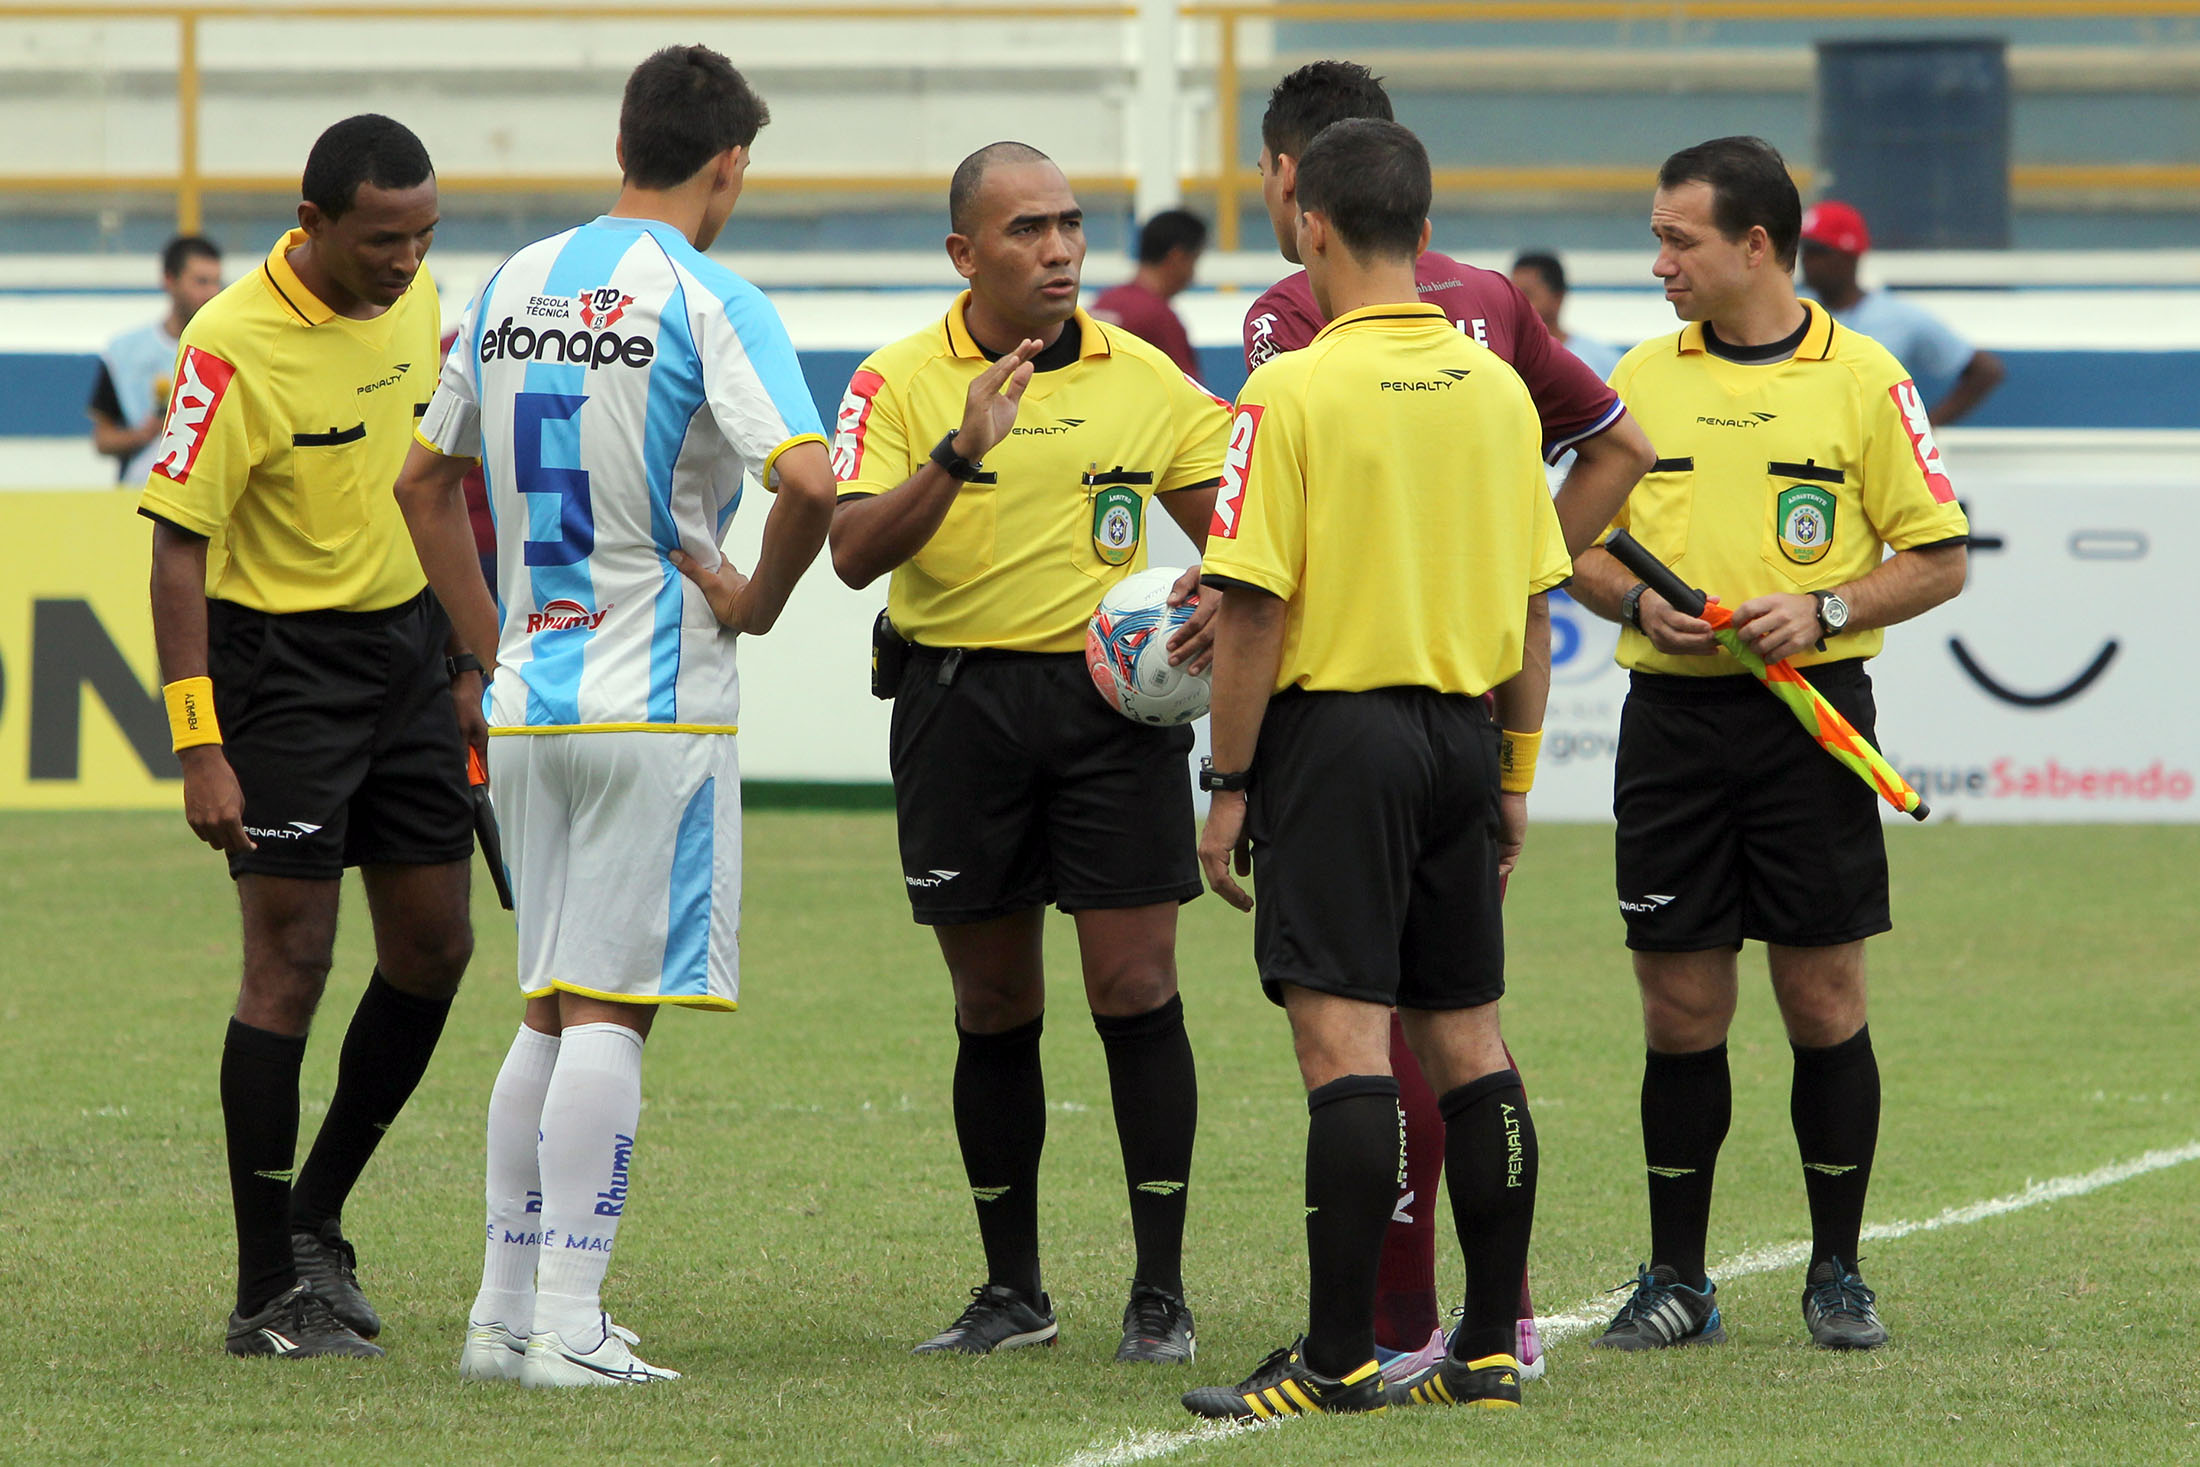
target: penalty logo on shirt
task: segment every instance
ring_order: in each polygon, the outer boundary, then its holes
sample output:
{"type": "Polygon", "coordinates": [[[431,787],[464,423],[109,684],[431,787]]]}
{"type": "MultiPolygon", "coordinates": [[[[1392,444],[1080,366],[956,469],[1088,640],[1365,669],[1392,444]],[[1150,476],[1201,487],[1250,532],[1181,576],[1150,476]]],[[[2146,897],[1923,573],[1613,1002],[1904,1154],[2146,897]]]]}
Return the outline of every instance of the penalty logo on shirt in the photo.
{"type": "Polygon", "coordinates": [[[1807,565],[1821,560],[1830,550],[1835,526],[1836,500],[1830,491],[1812,484],[1795,484],[1781,490],[1776,505],[1779,546],[1790,562],[1807,565]]]}

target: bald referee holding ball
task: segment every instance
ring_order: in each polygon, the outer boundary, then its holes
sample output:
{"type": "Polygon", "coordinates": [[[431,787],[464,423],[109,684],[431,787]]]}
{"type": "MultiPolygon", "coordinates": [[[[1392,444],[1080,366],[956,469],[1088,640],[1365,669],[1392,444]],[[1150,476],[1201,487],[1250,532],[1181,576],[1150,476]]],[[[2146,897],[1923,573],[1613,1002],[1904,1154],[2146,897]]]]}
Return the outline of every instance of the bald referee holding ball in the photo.
{"type": "Polygon", "coordinates": [[[430,157],[408,128],[384,116],[339,121],[316,140],[305,166],[299,221],[254,271],[219,294],[186,328],[162,440],[139,509],[154,521],[151,597],[156,643],[192,831],[226,856],[242,911],[244,971],[223,1054],[220,1083],[239,1256],[237,1296],[225,1343],[231,1355],[378,1356],[379,1318],[359,1288],[339,1215],[355,1181],[426,1069],[472,949],[468,903],[472,824],[465,749],[486,744],[478,661],[463,657],[423,574],[391,490],[434,382],[440,321],[435,288],[423,264],[439,215],[430,157]],[[359,867],[374,931],[376,966],[344,1040],[335,1092],[305,1166],[295,1169],[301,1058],[331,962],[343,870],[359,867]]]}
{"type": "MultiPolygon", "coordinates": [[[[1043,908],[1051,902],[1075,918],[1087,1002],[1105,1048],[1137,1256],[1117,1360],[1189,1362],[1195,1341],[1181,1273],[1183,1236],[1198,1093],[1174,965],[1178,905],[1200,893],[1187,762],[1190,729],[1139,726],[1116,713],[1096,694],[1082,656],[1088,621],[1106,590],[1145,567],[1145,518],[1157,507],[1203,544],[1222,467],[1228,412],[1155,347],[1078,309],[1084,215],[1062,171],[1033,147],[1005,141],[971,154],[953,176],[947,254],[970,288],[943,320],[874,354],[855,375],[839,413],[833,456],[841,493],[830,538],[836,572],[859,588],[890,572],[885,652],[907,664],[881,691],[894,697],[891,757],[905,885],[917,921],[933,927],[952,980],[959,1048],[953,1086],[956,1125],[988,1269],[962,1314],[918,1350],[975,1354],[1053,1342],[1058,1322],[1041,1284],[1036,1196],[1046,1119],[1039,1044],[1044,1012],[1043,908]]],[[[1172,643],[1172,656],[1203,667],[1213,596],[1172,643]]],[[[1177,582],[1179,598],[1196,586],[1196,566],[1177,582]]]]}

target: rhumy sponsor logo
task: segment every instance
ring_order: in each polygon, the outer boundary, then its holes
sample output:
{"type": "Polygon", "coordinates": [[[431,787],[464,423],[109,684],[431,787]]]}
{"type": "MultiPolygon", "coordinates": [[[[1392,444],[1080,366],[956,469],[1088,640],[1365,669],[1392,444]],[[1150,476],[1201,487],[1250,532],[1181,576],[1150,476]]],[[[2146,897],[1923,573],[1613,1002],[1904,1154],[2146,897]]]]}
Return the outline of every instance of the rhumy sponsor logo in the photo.
{"type": "Polygon", "coordinates": [[[539,611],[527,614],[526,634],[578,629],[595,630],[601,626],[612,606],[593,611],[572,600],[560,598],[544,604],[539,611]]]}
{"type": "Polygon", "coordinates": [[[621,1216],[628,1191],[628,1173],[634,1142],[632,1137],[619,1133],[615,1138],[610,1185],[598,1194],[594,1210],[596,1215],[616,1218],[621,1216]]]}

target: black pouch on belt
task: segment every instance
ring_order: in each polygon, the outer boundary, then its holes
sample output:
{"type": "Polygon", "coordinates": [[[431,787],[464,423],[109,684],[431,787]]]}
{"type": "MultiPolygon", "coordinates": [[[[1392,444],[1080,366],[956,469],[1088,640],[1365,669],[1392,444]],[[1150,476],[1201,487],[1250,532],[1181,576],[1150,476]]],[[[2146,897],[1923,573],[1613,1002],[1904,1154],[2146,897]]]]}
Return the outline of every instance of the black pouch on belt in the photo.
{"type": "Polygon", "coordinates": [[[875,621],[872,634],[871,691],[874,697],[889,701],[895,697],[909,656],[910,643],[901,636],[892,624],[886,611],[882,610],[875,621]]]}

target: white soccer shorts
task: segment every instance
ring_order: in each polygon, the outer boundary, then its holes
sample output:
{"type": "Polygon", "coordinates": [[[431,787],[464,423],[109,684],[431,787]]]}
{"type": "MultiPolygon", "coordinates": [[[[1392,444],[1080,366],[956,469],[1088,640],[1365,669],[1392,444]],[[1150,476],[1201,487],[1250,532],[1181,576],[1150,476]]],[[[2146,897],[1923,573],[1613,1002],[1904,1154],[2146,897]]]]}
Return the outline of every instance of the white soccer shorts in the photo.
{"type": "Polygon", "coordinates": [[[530,998],[555,990],[618,1002],[659,1003],[728,1010],[737,1006],[741,872],[741,806],[736,736],[725,733],[620,731],[496,735],[490,742],[490,785],[514,893],[520,988],[530,998]]]}

